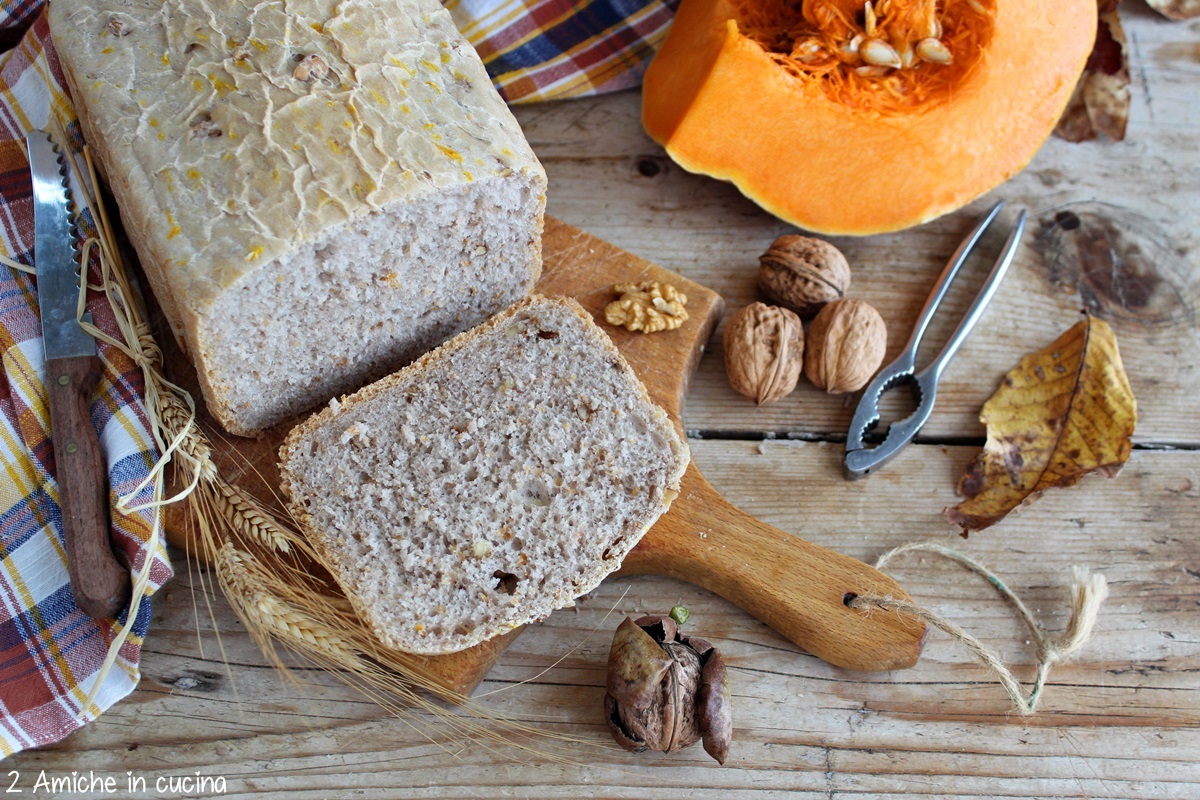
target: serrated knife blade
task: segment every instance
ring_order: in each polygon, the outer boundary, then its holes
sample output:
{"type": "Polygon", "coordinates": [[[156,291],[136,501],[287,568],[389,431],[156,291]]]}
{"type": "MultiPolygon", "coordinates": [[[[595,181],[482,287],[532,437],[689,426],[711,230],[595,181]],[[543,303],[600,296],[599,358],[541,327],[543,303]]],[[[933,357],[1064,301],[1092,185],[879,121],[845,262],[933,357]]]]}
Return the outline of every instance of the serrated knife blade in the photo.
{"type": "Polygon", "coordinates": [[[111,546],[106,468],[99,440],[90,418],[91,399],[102,369],[95,342],[80,326],[77,315],[80,285],[77,229],[67,186],[65,161],[51,135],[44,131],[31,131],[26,137],[32,179],[34,216],[34,258],[46,361],[46,390],[68,569],[75,603],[94,619],[113,619],[129,599],[130,573],[116,558],[111,546]]]}
{"type": "Polygon", "coordinates": [[[64,167],[49,134],[37,130],[27,136],[33,190],[36,267],[44,344],[47,358],[96,355],[95,341],[79,325],[76,316],[79,280],[78,269],[79,260],[75,245],[77,238],[64,167]]]}

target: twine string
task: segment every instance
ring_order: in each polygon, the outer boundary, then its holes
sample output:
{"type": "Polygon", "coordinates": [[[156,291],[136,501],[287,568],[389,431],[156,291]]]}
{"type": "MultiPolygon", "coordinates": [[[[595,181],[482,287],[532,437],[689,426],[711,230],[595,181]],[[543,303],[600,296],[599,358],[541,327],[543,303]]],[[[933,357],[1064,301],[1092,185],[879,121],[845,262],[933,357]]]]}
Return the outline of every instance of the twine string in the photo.
{"type": "Polygon", "coordinates": [[[1103,575],[1078,566],[1073,567],[1071,586],[1071,614],[1063,635],[1053,637],[1038,623],[1023,601],[994,573],[980,562],[960,552],[936,543],[917,542],[900,546],[885,553],[876,561],[875,568],[881,569],[896,557],[918,551],[930,552],[952,560],[985,579],[1016,612],[1029,631],[1035,648],[1037,663],[1033,686],[1027,694],[1010,668],[996,652],[956,624],[910,600],[898,600],[890,596],[861,595],[848,599],[847,606],[868,610],[875,608],[912,616],[943,631],[967,650],[969,654],[993,672],[1008,695],[1015,710],[1022,715],[1033,714],[1042,698],[1051,667],[1078,651],[1091,636],[1100,607],[1108,595],[1107,582],[1103,575]]]}

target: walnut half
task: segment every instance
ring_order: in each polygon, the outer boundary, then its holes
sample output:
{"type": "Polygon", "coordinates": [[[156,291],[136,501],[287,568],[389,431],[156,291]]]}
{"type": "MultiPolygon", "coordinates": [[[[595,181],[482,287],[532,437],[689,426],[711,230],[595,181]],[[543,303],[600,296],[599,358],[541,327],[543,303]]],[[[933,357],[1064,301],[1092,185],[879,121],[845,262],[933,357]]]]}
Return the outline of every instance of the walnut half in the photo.
{"type": "Polygon", "coordinates": [[[292,75],[297,80],[307,82],[319,81],[325,78],[329,72],[329,68],[325,61],[316,55],[308,54],[300,57],[299,62],[294,69],[292,75]]]}
{"type": "Polygon", "coordinates": [[[605,309],[605,319],[611,325],[624,327],[631,331],[640,331],[648,333],[679,328],[688,317],[685,307],[688,298],[673,286],[655,281],[645,281],[637,284],[615,284],[613,290],[622,295],[619,299],[608,304],[605,309]]]}

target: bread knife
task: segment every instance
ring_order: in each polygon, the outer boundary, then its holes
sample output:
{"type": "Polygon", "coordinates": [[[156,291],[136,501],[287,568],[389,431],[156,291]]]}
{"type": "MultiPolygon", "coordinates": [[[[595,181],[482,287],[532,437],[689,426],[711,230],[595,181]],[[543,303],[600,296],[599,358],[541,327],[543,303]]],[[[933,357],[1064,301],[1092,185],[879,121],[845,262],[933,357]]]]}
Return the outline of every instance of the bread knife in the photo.
{"type": "Polygon", "coordinates": [[[113,619],[129,599],[130,573],[115,557],[111,544],[106,470],[98,436],[90,420],[90,402],[100,375],[101,365],[94,339],[83,330],[77,317],[80,273],[77,230],[67,187],[65,161],[51,135],[44,131],[31,131],[26,137],[33,186],[35,265],[45,356],[45,381],[68,570],[73,594],[79,608],[95,619],[113,619]]]}

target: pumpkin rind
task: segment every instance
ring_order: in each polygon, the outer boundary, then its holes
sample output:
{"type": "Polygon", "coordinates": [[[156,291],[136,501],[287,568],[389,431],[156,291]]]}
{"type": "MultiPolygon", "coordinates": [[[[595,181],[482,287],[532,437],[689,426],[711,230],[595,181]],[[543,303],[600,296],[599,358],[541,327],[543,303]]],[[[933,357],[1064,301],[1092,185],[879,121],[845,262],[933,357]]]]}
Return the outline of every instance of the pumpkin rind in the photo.
{"type": "Polygon", "coordinates": [[[866,235],[917,225],[963,206],[1014,175],[1028,163],[1052,131],[1073,90],[1093,45],[1096,9],[1094,0],[997,0],[990,38],[946,95],[909,108],[882,111],[854,107],[830,97],[817,82],[802,80],[782,69],[758,43],[744,36],[738,24],[738,6],[729,0],[684,0],[665,43],[645,75],[643,107],[644,128],[684,169],[729,181],[766,210],[800,227],[825,234],[866,235]]]}

